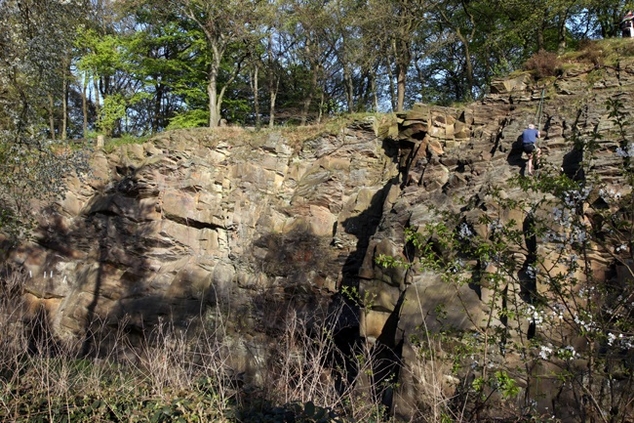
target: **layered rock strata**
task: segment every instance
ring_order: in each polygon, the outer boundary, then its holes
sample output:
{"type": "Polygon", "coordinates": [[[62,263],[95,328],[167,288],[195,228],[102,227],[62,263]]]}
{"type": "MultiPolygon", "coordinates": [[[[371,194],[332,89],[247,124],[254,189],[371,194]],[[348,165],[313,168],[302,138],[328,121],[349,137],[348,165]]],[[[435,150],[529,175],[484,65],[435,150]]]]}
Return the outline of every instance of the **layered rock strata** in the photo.
{"type": "MultiPolygon", "coordinates": [[[[362,341],[386,346],[402,365],[399,386],[390,402],[399,418],[413,418],[419,408],[429,364],[419,358],[412,336],[438,329],[438,304],[443,304],[443,322],[464,331],[472,330],[476,317],[486,314],[486,288],[479,292],[465,285],[458,292],[447,289],[436,273],[409,268],[377,266],[376,256],[404,257],[406,228],[421,229],[443,210],[462,214],[476,231],[487,232],[477,223],[481,214],[495,213],[489,192],[501,189],[503,198],[524,198],[527,193],[505,182],[524,171],[525,159],[517,145],[521,133],[528,123],[540,124],[544,161],[573,177],[581,159],[574,143],[598,141],[595,165],[604,182],[623,192],[614,137],[615,126],[606,109],[607,98],[624,98],[634,82],[629,61],[615,69],[578,68],[550,81],[534,83],[528,74],[494,82],[489,96],[462,109],[416,105],[411,111],[397,115],[396,123],[371,120],[357,123],[337,133],[325,133],[299,145],[278,131],[257,133],[229,128],[177,131],[160,134],[144,144],[124,146],[109,154],[100,149],[92,157],[92,175],[68,181],[69,190],[64,200],[41,209],[39,229],[33,242],[21,245],[9,257],[28,278],[25,295],[34,308],[45,309],[54,335],[64,339],[84,339],[96,323],[140,332],[166,318],[183,327],[213,309],[229,313],[228,330],[235,335],[235,371],[249,372],[257,380],[257,363],[266,361],[267,346],[283,328],[289,306],[297,319],[322,320],[343,286],[358,288],[361,299],[373,298],[343,324],[356,329],[362,341]]],[[[525,221],[526,210],[508,210],[498,216],[502,224],[525,221]]],[[[440,375],[447,390],[455,389],[450,371],[440,375]]],[[[609,258],[596,254],[597,272],[606,267],[609,258]]],[[[624,101],[623,113],[632,116],[632,106],[624,101]]]]}

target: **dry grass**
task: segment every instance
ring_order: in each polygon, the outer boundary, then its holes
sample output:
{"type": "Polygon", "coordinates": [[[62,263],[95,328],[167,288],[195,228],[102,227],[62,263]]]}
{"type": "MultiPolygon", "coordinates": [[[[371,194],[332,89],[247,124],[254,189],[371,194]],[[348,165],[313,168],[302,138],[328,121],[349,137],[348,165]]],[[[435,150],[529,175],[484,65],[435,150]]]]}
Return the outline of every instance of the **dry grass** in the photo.
{"type": "Polygon", "coordinates": [[[625,58],[634,56],[634,44],[631,39],[623,38],[608,38],[600,40],[588,40],[581,43],[576,51],[568,52],[561,56],[561,61],[566,62],[587,63],[596,66],[617,66],[619,61],[625,58]]]}
{"type": "MultiPolygon", "coordinates": [[[[142,337],[134,337],[122,330],[102,336],[113,329],[103,325],[93,330],[93,351],[100,351],[99,356],[82,356],[77,345],[60,343],[45,329],[35,338],[30,331],[47,327],[47,319],[27,324],[19,276],[3,280],[0,319],[5,333],[0,340],[0,420],[17,422],[46,421],[51,422],[140,421],[226,422],[251,421],[268,422],[296,421],[336,422],[345,415],[348,421],[380,421],[386,411],[373,394],[376,390],[373,373],[379,359],[376,353],[369,345],[359,346],[353,357],[348,357],[348,366],[356,370],[353,378],[341,377],[337,390],[334,383],[342,370],[335,357],[338,352],[330,323],[324,323],[317,327],[304,321],[291,307],[284,317],[286,327],[271,350],[256,352],[240,367],[236,346],[236,335],[227,333],[222,316],[217,316],[211,321],[204,318],[186,328],[176,328],[167,321],[145,331],[142,337]]],[[[335,322],[338,316],[329,316],[327,322],[335,322]]],[[[126,327],[125,320],[118,327],[126,327]]]]}
{"type": "MultiPolygon", "coordinates": [[[[313,140],[325,135],[338,135],[351,123],[376,117],[376,114],[362,113],[356,114],[347,114],[324,120],[320,123],[305,125],[284,125],[271,128],[265,127],[259,128],[235,126],[228,126],[213,128],[202,128],[180,129],[169,131],[156,135],[152,140],[168,138],[175,139],[190,139],[205,147],[216,147],[221,143],[226,143],[230,145],[240,145],[259,146],[271,136],[282,136],[295,151],[299,151],[303,143],[308,140],[313,140]]],[[[143,142],[146,140],[141,138],[139,142],[143,142]]]]}

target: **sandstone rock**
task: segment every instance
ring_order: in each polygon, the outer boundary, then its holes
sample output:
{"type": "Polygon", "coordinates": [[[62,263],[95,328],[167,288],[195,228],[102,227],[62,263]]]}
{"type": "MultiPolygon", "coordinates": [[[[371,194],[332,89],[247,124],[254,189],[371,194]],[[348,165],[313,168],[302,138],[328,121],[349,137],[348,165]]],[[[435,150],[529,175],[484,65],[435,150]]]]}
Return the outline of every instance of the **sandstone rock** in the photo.
{"type": "Polygon", "coordinates": [[[361,336],[368,338],[370,342],[372,342],[379,338],[383,332],[385,325],[391,314],[388,312],[369,310],[361,313],[360,318],[360,323],[359,327],[361,336]]]}
{"type": "MultiPolygon", "coordinates": [[[[491,309],[502,310],[505,300],[529,309],[532,294],[548,295],[550,288],[537,277],[533,293],[522,275],[534,251],[549,258],[540,264],[558,273],[567,270],[554,254],[558,243],[531,236],[529,216],[550,217],[552,198],[509,186],[508,181],[523,172],[526,160],[517,144],[522,131],[534,118],[542,94],[526,74],[492,83],[491,94],[461,110],[418,104],[412,110],[377,122],[361,122],[339,132],[322,134],[299,145],[288,141],[281,130],[260,134],[237,133],[232,140],[222,140],[210,129],[161,133],[143,145],[126,146],[110,154],[95,153],[92,172],[85,183],[78,179],[69,180],[69,192],[47,213],[40,213],[36,242],[23,244],[13,251],[10,260],[30,276],[25,295],[34,311],[43,307],[56,337],[81,339],[95,319],[140,330],[169,316],[184,323],[205,314],[218,323],[228,313],[233,367],[258,382],[267,379],[259,362],[274,356],[276,339],[290,310],[313,322],[326,315],[321,306],[341,286],[358,287],[364,309],[348,320],[369,343],[403,347],[396,413],[411,420],[422,396],[430,394],[430,362],[421,359],[418,340],[450,329],[462,334],[480,333],[484,326],[505,332],[509,343],[528,331],[528,319],[513,321],[491,309]],[[473,236],[488,240],[501,224],[518,235],[505,258],[518,266],[499,281],[503,299],[485,277],[502,268],[491,260],[480,264],[477,275],[456,271],[455,280],[443,280],[438,273],[420,268],[413,243],[405,239],[406,227],[422,233],[427,225],[445,221],[451,230],[459,230],[447,215],[467,224],[473,236]],[[403,264],[394,266],[376,263],[381,254],[403,264]],[[524,208],[514,205],[528,200],[540,206],[524,208]]],[[[592,68],[571,70],[553,82],[544,101],[542,121],[543,168],[562,169],[564,174],[576,179],[580,161],[590,159],[604,185],[629,193],[622,182],[622,159],[615,154],[619,131],[605,106],[607,98],[620,97],[623,86],[634,83],[626,74],[634,62],[623,62],[619,70],[607,70],[590,85],[587,76],[592,68]],[[594,146],[592,158],[580,147],[594,146]]],[[[594,277],[607,280],[613,258],[594,245],[590,255],[594,277]]],[[[439,366],[433,376],[445,399],[455,393],[456,382],[448,370],[439,366]]],[[[537,406],[542,415],[559,385],[552,381],[521,388],[544,394],[537,406]]],[[[509,369],[518,364],[518,357],[491,351],[490,358],[509,369]]],[[[623,283],[632,277],[621,267],[616,267],[615,280],[623,283]]],[[[623,113],[634,114],[634,106],[626,101],[623,113]]],[[[569,234],[563,226],[552,228],[563,236],[569,234]]],[[[600,218],[587,212],[587,225],[600,218]]],[[[601,198],[596,192],[588,204],[601,198]]],[[[441,257],[450,253],[438,247],[441,257]]],[[[581,281],[583,273],[570,274],[581,281]]]]}
{"type": "Polygon", "coordinates": [[[523,91],[527,89],[530,77],[528,74],[524,74],[517,77],[510,79],[502,79],[494,80],[491,84],[491,92],[495,94],[508,94],[514,91],[523,91]]]}

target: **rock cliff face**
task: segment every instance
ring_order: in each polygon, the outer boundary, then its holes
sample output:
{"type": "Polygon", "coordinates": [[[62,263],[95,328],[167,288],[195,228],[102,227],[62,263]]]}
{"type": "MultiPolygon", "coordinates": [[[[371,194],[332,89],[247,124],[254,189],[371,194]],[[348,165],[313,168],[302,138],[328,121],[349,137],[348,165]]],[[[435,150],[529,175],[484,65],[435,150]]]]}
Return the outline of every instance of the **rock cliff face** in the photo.
{"type": "MultiPolygon", "coordinates": [[[[61,202],[41,209],[40,225],[34,242],[20,246],[11,257],[29,277],[25,292],[33,310],[46,310],[52,333],[68,342],[81,341],[86,353],[96,346],[90,345],[93,332],[104,326],[141,334],[160,321],[173,320],[177,326],[187,327],[200,317],[221,311],[227,331],[236,335],[233,358],[236,370],[258,379],[258,370],[249,363],[265,362],[274,351],[275,335],[283,332],[289,312],[302,321],[322,321],[330,312],[332,297],[342,285],[354,284],[369,240],[380,219],[386,186],[399,178],[394,159],[396,147],[375,136],[374,121],[356,123],[340,132],[318,136],[298,146],[278,132],[263,134],[238,129],[182,131],[163,134],[142,145],[127,145],[110,154],[97,150],[92,160],[92,175],[69,181],[69,192],[61,202]]],[[[354,313],[347,313],[349,322],[343,325],[357,325],[354,313]]]]}
{"type": "MultiPolygon", "coordinates": [[[[429,337],[429,333],[460,333],[483,334],[485,326],[503,328],[504,333],[519,344],[534,335],[535,318],[521,319],[513,324],[501,311],[512,304],[532,311],[534,296],[525,294],[530,291],[548,299],[549,283],[532,280],[533,287],[520,286],[532,253],[546,258],[542,263],[552,274],[558,272],[560,264],[555,258],[556,242],[537,241],[527,233],[526,226],[534,214],[552,213],[554,209],[543,207],[543,197],[508,181],[525,173],[526,155],[522,153],[521,134],[529,123],[541,124],[541,166],[576,181],[585,177],[578,171],[583,160],[591,167],[597,179],[585,185],[595,190],[595,196],[585,200],[579,212],[589,227],[593,217],[588,203],[601,200],[598,187],[624,197],[631,193],[631,186],[625,182],[619,149],[619,129],[631,134],[632,103],[628,101],[634,82],[633,61],[623,59],[617,68],[597,68],[590,64],[569,70],[559,77],[535,84],[527,74],[495,82],[484,100],[460,110],[417,105],[412,111],[400,115],[398,131],[400,183],[392,186],[384,204],[384,213],[377,230],[371,238],[359,275],[360,297],[369,300],[360,314],[360,333],[364,339],[378,342],[396,352],[403,367],[399,373],[400,386],[394,397],[394,413],[407,418],[416,415],[430,395],[429,378],[437,377],[446,390],[444,398],[452,398],[464,381],[458,382],[447,367],[437,375],[442,360],[460,355],[469,362],[469,353],[459,352],[460,343],[452,343],[456,351],[438,349],[435,362],[420,346],[451,345],[429,337]],[[478,284],[448,283],[437,272],[421,270],[419,259],[409,253],[406,230],[420,233],[444,212],[456,215],[473,236],[490,239],[492,230],[488,222],[515,229],[525,235],[510,253],[518,264],[515,273],[494,289],[478,284]],[[376,263],[381,254],[402,259],[412,267],[382,267],[376,263]],[[618,101],[623,128],[619,128],[607,105],[608,101],[618,101]],[[510,200],[503,208],[499,199],[510,200]],[[525,204],[532,202],[536,208],[528,209],[525,204]]],[[[563,420],[580,421],[579,404],[575,404],[573,384],[557,381],[558,365],[549,363],[535,370],[540,376],[522,387],[532,394],[534,412],[546,414],[556,411],[563,420]]],[[[614,253],[593,246],[587,256],[593,280],[605,286],[615,262],[614,253]]],[[[504,362],[510,368],[526,362],[526,353],[494,352],[492,348],[489,359],[497,364],[504,362]]],[[[582,349],[588,345],[579,332],[561,336],[582,349]]],[[[587,362],[580,360],[572,369],[583,375],[587,362]]],[[[579,282],[589,276],[578,273],[567,277],[579,282]]],[[[616,285],[625,286],[624,279],[622,274],[616,285]]],[[[573,257],[573,253],[567,250],[562,256],[573,257]]]]}
{"type": "MultiPolygon", "coordinates": [[[[258,380],[257,363],[272,353],[275,336],[284,327],[288,308],[305,320],[323,321],[336,302],[345,303],[341,287],[358,288],[363,310],[352,307],[342,318],[341,327],[353,328],[363,342],[382,345],[401,366],[399,387],[387,401],[401,418],[414,417],[425,394],[423,380],[430,363],[421,359],[411,338],[424,326],[432,332],[437,329],[439,304],[443,304],[443,319],[456,329],[471,330],[478,319],[465,317],[486,315],[486,288],[460,287],[458,291],[448,289],[437,274],[412,268],[386,268],[375,264],[379,254],[404,257],[406,228],[421,229],[443,210],[463,215],[475,231],[487,231],[478,225],[480,215],[496,213],[489,192],[500,189],[505,199],[523,198],[527,193],[505,182],[524,171],[525,160],[516,143],[527,123],[534,123],[541,102],[543,161],[573,176],[583,155],[573,148],[576,142],[598,141],[595,167],[604,182],[623,192],[616,148],[614,120],[607,115],[606,100],[630,96],[634,83],[634,61],[623,60],[618,68],[575,67],[557,79],[534,83],[528,74],[495,82],[485,99],[461,109],[419,105],[397,117],[397,123],[368,120],[351,125],[341,132],[321,135],[299,145],[280,132],[252,132],[235,129],[177,131],[162,134],[141,145],[124,146],[110,154],[98,150],[92,159],[93,175],[69,181],[69,193],[60,203],[41,208],[40,225],[34,241],[12,251],[11,258],[29,278],[25,294],[34,308],[46,310],[51,329],[58,338],[84,341],[86,351],[94,348],[87,335],[99,324],[140,332],[167,317],[184,326],[201,316],[222,309],[235,340],[234,367],[258,380]]],[[[517,209],[500,213],[501,223],[524,222],[527,210],[517,209]]],[[[596,253],[597,272],[606,268],[611,258],[596,253]]],[[[452,390],[450,371],[440,376],[452,390]]],[[[632,106],[625,100],[623,112],[632,115],[632,106]]]]}

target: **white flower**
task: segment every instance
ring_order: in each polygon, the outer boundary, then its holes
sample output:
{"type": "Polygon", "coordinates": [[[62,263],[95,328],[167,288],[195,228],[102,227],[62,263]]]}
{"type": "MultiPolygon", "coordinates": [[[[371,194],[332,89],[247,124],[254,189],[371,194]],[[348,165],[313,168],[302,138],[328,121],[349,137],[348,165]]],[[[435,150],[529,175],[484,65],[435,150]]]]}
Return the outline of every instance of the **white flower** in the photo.
{"type": "Polygon", "coordinates": [[[616,339],[616,335],[610,332],[607,336],[608,338],[608,345],[611,347],[616,339]]]}
{"type": "Polygon", "coordinates": [[[551,348],[547,346],[541,346],[540,349],[541,349],[539,354],[541,358],[545,360],[549,358],[553,351],[552,348],[551,348]]]}
{"type": "Polygon", "coordinates": [[[560,321],[564,319],[564,313],[566,309],[564,305],[560,303],[557,303],[553,305],[552,310],[552,314],[554,318],[558,318],[560,321]]]}
{"type": "Polygon", "coordinates": [[[574,317],[574,322],[584,330],[587,332],[591,332],[596,330],[596,326],[594,322],[592,320],[591,316],[587,316],[590,317],[590,321],[586,321],[582,319],[581,319],[578,315],[574,317]]]}
{"type": "Polygon", "coordinates": [[[557,356],[563,359],[571,360],[579,356],[574,347],[570,345],[567,346],[559,350],[557,356]]]}
{"type": "Polygon", "coordinates": [[[532,323],[534,323],[537,325],[543,323],[544,319],[544,312],[542,311],[537,310],[534,306],[528,304],[527,309],[527,316],[528,314],[527,320],[532,323]]]}
{"type": "Polygon", "coordinates": [[[473,236],[474,235],[467,223],[463,222],[460,226],[459,232],[459,236],[462,238],[469,238],[473,236]]]}
{"type": "Polygon", "coordinates": [[[489,226],[491,232],[493,232],[498,231],[503,229],[503,225],[501,223],[499,219],[498,220],[492,221],[489,226]]]}
{"type": "Polygon", "coordinates": [[[571,236],[573,241],[575,240],[581,243],[585,242],[588,238],[587,239],[587,234],[585,230],[578,228],[577,229],[571,236]]]}

